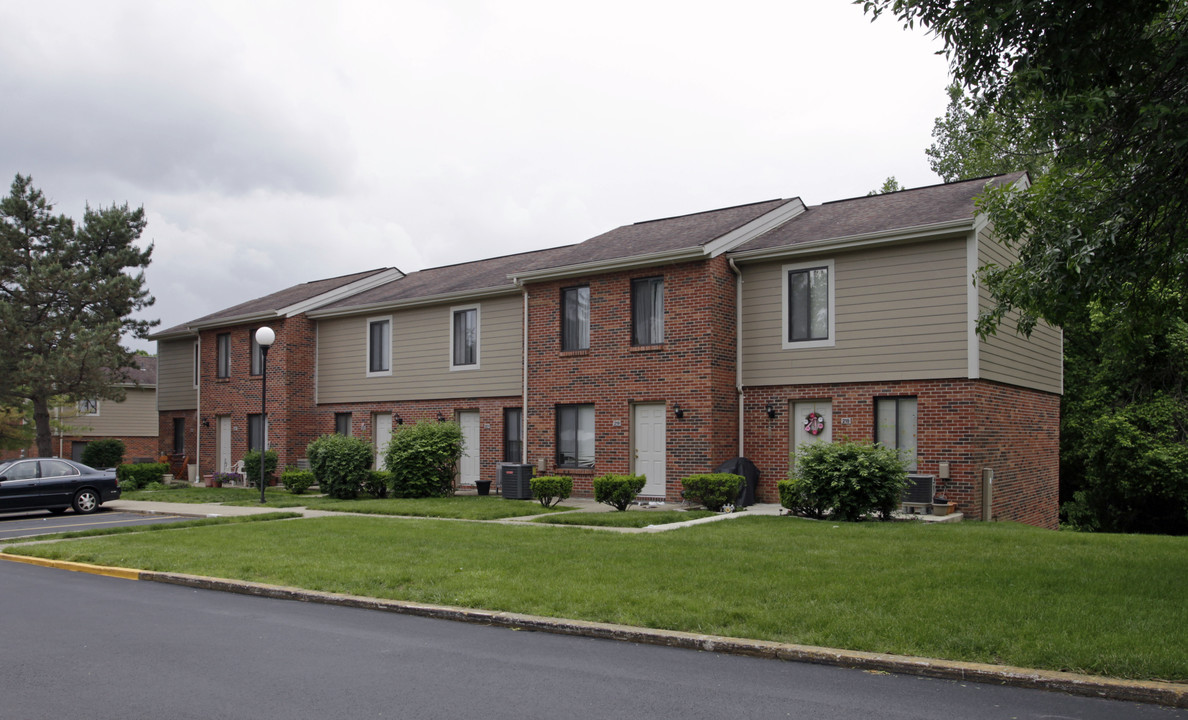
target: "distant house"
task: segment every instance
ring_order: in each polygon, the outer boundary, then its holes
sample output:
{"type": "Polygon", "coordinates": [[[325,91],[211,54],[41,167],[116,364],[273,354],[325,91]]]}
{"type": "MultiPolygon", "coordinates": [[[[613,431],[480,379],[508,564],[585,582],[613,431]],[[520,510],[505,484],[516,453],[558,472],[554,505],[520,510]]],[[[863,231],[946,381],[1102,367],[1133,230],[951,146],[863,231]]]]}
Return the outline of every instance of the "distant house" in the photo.
{"type": "Polygon", "coordinates": [[[309,441],[328,431],[365,436],[379,452],[401,423],[449,418],[461,423],[468,450],[460,471],[461,484],[495,479],[498,462],[524,462],[575,478],[575,494],[592,494],[592,478],[609,472],[646,474],[643,497],[678,502],[684,479],[741,454],[761,469],[760,500],[776,502],[776,481],[788,475],[791,454],[804,443],[848,437],[896,447],[915,472],[939,476],[946,496],[967,513],[982,515],[984,472],[994,472],[991,516],[1055,528],[1057,515],[1058,411],[1062,388],[1060,331],[1043,324],[1026,340],[1007,327],[984,341],[975,334],[975,320],[990,298],[972,279],[981,265],[1012,261],[973,203],[986,183],[1024,183],[1027,177],[1017,174],[808,206],[797,199],[775,200],[624,226],[577,244],[409,273],[386,269],[299,285],[160,333],[162,446],[196,447],[202,473],[227,468],[266,433],[284,465],[297,461],[309,441]],[[261,418],[257,354],[250,334],[263,323],[278,332],[268,359],[268,413],[261,418]]]}
{"type": "MultiPolygon", "coordinates": [[[[157,384],[157,357],[137,356],[133,367],[124,369],[124,378],[119,384],[125,391],[125,399],[121,401],[101,399],[85,399],[77,403],[53,408],[52,412],[55,425],[53,440],[55,456],[79,460],[88,442],[99,439],[114,438],[123,441],[126,447],[125,458],[126,462],[151,461],[157,457],[158,437],[157,384]]],[[[3,457],[36,456],[36,445],[20,451],[7,451],[3,457]]]]}

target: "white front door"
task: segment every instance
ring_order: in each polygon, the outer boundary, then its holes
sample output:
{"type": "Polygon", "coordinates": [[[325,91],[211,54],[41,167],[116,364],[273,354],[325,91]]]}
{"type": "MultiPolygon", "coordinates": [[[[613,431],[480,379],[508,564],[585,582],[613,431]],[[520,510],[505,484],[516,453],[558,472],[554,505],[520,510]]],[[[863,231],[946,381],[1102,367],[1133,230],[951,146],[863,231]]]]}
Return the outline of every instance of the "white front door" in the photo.
{"type": "Polygon", "coordinates": [[[794,453],[804,446],[817,442],[832,442],[832,425],[831,400],[819,400],[817,401],[803,401],[793,403],[791,421],[794,453]]]}
{"type": "Polygon", "coordinates": [[[231,417],[227,415],[221,415],[216,418],[217,431],[216,438],[217,472],[231,472],[232,468],[231,461],[231,417]]]}
{"type": "Polygon", "coordinates": [[[646,476],[646,483],[640,495],[654,497],[666,497],[666,406],[662,404],[638,404],[633,406],[633,418],[632,423],[634,451],[634,474],[646,476]]]}
{"type": "Polygon", "coordinates": [[[479,411],[464,411],[458,413],[458,421],[461,427],[463,442],[463,453],[459,464],[460,485],[474,485],[480,478],[480,432],[479,411]]]}
{"type": "Polygon", "coordinates": [[[372,418],[373,422],[373,440],[375,451],[375,461],[373,467],[378,470],[386,470],[385,450],[391,439],[392,427],[392,413],[375,413],[372,418]]]}

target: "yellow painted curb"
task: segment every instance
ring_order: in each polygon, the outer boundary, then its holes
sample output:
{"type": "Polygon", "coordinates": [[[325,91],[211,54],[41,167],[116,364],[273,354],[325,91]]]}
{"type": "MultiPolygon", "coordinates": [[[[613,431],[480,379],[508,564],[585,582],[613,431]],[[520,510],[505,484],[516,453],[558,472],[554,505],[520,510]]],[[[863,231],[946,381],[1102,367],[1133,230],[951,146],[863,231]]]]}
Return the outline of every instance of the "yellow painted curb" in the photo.
{"type": "Polygon", "coordinates": [[[46,559],[37,557],[14,555],[6,553],[0,553],[0,560],[5,560],[40,566],[131,580],[141,580],[142,571],[116,567],[94,565],[85,563],[46,559]]]}

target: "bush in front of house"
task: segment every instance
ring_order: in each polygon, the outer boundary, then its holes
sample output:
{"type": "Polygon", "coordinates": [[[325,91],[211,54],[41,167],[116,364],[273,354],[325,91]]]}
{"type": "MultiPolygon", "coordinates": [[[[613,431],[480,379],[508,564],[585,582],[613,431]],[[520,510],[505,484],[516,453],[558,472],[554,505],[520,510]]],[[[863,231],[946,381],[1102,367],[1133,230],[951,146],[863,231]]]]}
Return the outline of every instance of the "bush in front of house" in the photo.
{"type": "Polygon", "coordinates": [[[169,471],[168,465],[163,463],[142,463],[138,464],[124,464],[117,467],[116,472],[121,491],[139,490],[151,483],[159,483],[163,475],[169,471]]]}
{"type": "Polygon", "coordinates": [[[368,470],[373,460],[372,446],[362,439],[338,434],[328,434],[320,437],[308,445],[306,453],[310,463],[311,470],[321,490],[330,497],[341,499],[353,499],[358,496],[368,475],[368,470]]]}
{"type": "Polygon", "coordinates": [[[388,496],[391,479],[391,473],[379,470],[370,469],[363,483],[362,489],[363,493],[378,499],[383,499],[388,496]]]}
{"type": "MultiPolygon", "coordinates": [[[[251,450],[243,457],[244,467],[244,473],[248,483],[258,487],[260,480],[260,470],[261,454],[259,450],[251,450]]],[[[271,484],[275,477],[275,473],[278,463],[278,456],[276,450],[266,450],[264,456],[265,484],[271,484]]]]}
{"type": "Polygon", "coordinates": [[[683,486],[682,497],[691,502],[703,505],[706,509],[715,512],[720,512],[725,505],[733,505],[745,481],[743,477],[735,474],[724,473],[694,474],[681,481],[683,486]]]}
{"type": "Polygon", "coordinates": [[[83,449],[80,460],[83,464],[93,468],[106,468],[117,467],[122,463],[126,448],[125,443],[118,439],[110,438],[89,441],[83,449]]]}
{"type": "Polygon", "coordinates": [[[391,488],[395,497],[415,498],[430,497],[446,497],[453,494],[453,483],[463,451],[463,440],[460,425],[455,421],[440,422],[425,421],[402,426],[400,430],[393,434],[385,454],[387,471],[391,473],[391,488]]]}
{"type": "Polygon", "coordinates": [[[298,495],[303,494],[307,489],[313,485],[315,480],[313,472],[290,467],[285,469],[280,478],[282,484],[291,494],[298,495]]]}
{"type": "Polygon", "coordinates": [[[547,508],[556,505],[571,496],[573,483],[572,478],[561,476],[543,476],[530,478],[530,485],[534,498],[538,500],[542,506],[547,508]]]}
{"type": "Polygon", "coordinates": [[[640,475],[619,475],[609,474],[593,479],[594,496],[597,502],[610,505],[619,511],[625,511],[645,485],[647,477],[640,475]]]}
{"type": "Polygon", "coordinates": [[[907,471],[896,450],[867,443],[844,441],[835,443],[819,442],[808,445],[796,453],[793,478],[778,483],[781,505],[795,513],[820,518],[827,514],[836,520],[856,521],[876,512],[886,521],[898,505],[907,482],[907,471]]]}

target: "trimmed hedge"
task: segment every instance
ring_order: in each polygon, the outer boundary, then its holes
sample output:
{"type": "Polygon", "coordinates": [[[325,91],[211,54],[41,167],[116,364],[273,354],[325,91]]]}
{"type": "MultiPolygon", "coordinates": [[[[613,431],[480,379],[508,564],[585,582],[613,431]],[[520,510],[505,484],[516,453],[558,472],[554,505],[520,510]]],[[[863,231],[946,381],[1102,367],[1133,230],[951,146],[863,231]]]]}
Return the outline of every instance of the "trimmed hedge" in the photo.
{"type": "Polygon", "coordinates": [[[453,494],[453,486],[458,464],[463,452],[463,439],[459,424],[453,421],[441,422],[424,421],[404,426],[392,436],[385,455],[387,469],[391,474],[391,487],[395,497],[417,498],[426,497],[447,497],[453,494]]]}
{"type": "Polygon", "coordinates": [[[89,441],[83,449],[80,460],[83,464],[95,468],[106,468],[117,467],[123,463],[123,459],[126,449],[125,442],[115,438],[108,438],[89,441]]]}
{"type": "Polygon", "coordinates": [[[645,485],[647,477],[640,475],[619,475],[609,474],[593,479],[594,494],[596,502],[608,504],[620,511],[625,511],[645,485]]]}
{"type": "Polygon", "coordinates": [[[534,498],[538,500],[542,506],[547,508],[558,504],[569,497],[572,492],[573,483],[572,478],[563,476],[543,476],[530,479],[530,485],[534,498]]]}
{"type": "Polygon", "coordinates": [[[362,439],[335,434],[328,434],[320,437],[308,445],[306,452],[314,476],[322,491],[331,497],[342,499],[353,499],[358,496],[368,475],[368,470],[373,460],[372,446],[362,439]]]}
{"type": "Polygon", "coordinates": [[[907,479],[907,471],[896,450],[867,443],[846,441],[834,443],[818,442],[806,446],[796,454],[794,477],[778,482],[781,505],[794,513],[816,518],[830,517],[837,520],[858,521],[875,511],[886,521],[899,504],[907,479]]]}
{"type": "Polygon", "coordinates": [[[169,466],[164,463],[142,463],[140,464],[124,464],[117,467],[116,474],[121,490],[128,491],[141,489],[150,483],[159,483],[163,475],[169,471],[169,466]]]}
{"type": "Polygon", "coordinates": [[[391,482],[391,472],[372,469],[367,471],[367,475],[363,482],[362,490],[364,494],[369,495],[378,499],[385,499],[388,495],[389,489],[391,482]]]}
{"type": "Polygon", "coordinates": [[[302,470],[295,468],[287,468],[282,474],[280,480],[284,487],[292,494],[298,495],[302,494],[310,487],[314,484],[315,478],[312,471],[302,470]]]}
{"type": "Polygon", "coordinates": [[[715,512],[720,512],[725,505],[733,505],[745,481],[744,477],[734,474],[720,473],[690,475],[682,481],[683,486],[682,497],[691,502],[703,505],[706,509],[715,512]]]}
{"type": "MultiPolygon", "coordinates": [[[[248,484],[258,487],[260,482],[260,470],[261,454],[259,450],[251,450],[243,457],[244,467],[244,474],[247,479],[248,484]]],[[[278,463],[278,455],[276,451],[271,449],[264,452],[265,485],[271,485],[275,477],[275,473],[278,463]]]]}

